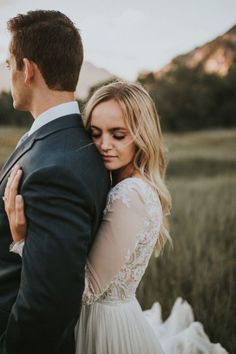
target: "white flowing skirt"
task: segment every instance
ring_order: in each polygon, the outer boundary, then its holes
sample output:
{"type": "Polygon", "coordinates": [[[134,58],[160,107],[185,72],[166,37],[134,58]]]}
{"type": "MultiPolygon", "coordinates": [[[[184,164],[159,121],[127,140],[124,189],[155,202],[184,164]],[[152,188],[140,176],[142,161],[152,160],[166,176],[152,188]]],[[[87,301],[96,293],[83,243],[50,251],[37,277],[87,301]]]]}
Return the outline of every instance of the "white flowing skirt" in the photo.
{"type": "Polygon", "coordinates": [[[75,332],[76,338],[76,354],[160,354],[164,354],[153,330],[144,315],[139,304],[136,299],[127,302],[115,303],[96,302],[89,306],[83,306],[81,312],[80,319],[75,332]]]}
{"type": "Polygon", "coordinates": [[[194,317],[192,308],[188,303],[180,298],[177,298],[170,314],[166,321],[162,322],[161,307],[157,301],[150,310],[144,311],[145,316],[155,333],[162,347],[165,354],[230,354],[218,343],[211,343],[208,337],[204,331],[203,325],[200,322],[194,321],[194,317]]]}
{"type": "Polygon", "coordinates": [[[88,306],[82,306],[80,318],[75,330],[76,346],[75,354],[227,354],[226,350],[219,344],[212,344],[205,333],[202,324],[194,321],[193,312],[191,307],[187,302],[183,302],[181,298],[178,298],[173,306],[171,314],[167,320],[163,322],[161,316],[161,307],[159,303],[155,303],[151,309],[143,312],[139,304],[136,299],[126,302],[117,303],[105,302],[97,302],[88,306]]]}

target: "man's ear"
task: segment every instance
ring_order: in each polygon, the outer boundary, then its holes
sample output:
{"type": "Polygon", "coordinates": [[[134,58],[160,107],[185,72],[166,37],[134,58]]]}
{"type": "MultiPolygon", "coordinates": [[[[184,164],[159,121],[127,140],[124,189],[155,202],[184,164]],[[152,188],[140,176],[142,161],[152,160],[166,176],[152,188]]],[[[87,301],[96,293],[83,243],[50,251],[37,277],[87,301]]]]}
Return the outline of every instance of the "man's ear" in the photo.
{"type": "Polygon", "coordinates": [[[34,63],[29,60],[30,59],[25,58],[23,59],[24,67],[25,81],[24,79],[25,84],[30,85],[35,74],[35,72],[34,63]]]}

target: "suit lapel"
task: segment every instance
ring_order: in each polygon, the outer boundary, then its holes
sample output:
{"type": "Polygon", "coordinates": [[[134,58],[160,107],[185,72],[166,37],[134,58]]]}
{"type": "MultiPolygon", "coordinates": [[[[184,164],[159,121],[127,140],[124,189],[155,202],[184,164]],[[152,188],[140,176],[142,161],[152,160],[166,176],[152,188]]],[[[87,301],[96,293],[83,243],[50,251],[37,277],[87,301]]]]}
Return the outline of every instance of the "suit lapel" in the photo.
{"type": "Polygon", "coordinates": [[[29,150],[30,150],[33,144],[35,139],[33,138],[30,139],[21,145],[11,154],[9,158],[6,162],[4,166],[2,168],[0,172],[0,185],[1,183],[10,170],[25,153],[29,150]]]}
{"type": "Polygon", "coordinates": [[[76,114],[72,114],[74,115],[70,115],[63,117],[61,117],[45,125],[39,129],[33,134],[27,138],[25,142],[21,145],[14,151],[0,171],[0,185],[3,180],[10,170],[24,154],[28,152],[32,147],[35,141],[43,139],[48,136],[60,130],[67,129],[73,127],[78,127],[83,125],[80,115],[76,114]]]}

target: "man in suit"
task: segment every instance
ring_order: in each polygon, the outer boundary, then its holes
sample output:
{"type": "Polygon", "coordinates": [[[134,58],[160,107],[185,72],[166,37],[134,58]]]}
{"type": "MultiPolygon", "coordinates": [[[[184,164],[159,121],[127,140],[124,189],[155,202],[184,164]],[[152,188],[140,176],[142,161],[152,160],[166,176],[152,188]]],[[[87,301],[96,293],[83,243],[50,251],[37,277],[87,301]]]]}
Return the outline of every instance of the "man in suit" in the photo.
{"type": "Polygon", "coordinates": [[[36,120],[0,172],[0,196],[3,196],[9,174],[16,163],[22,168],[23,174],[19,191],[24,198],[27,223],[27,234],[22,258],[16,254],[9,252],[9,247],[12,242],[12,237],[2,198],[0,200],[0,354],[74,354],[74,327],[79,317],[82,295],[84,287],[84,270],[87,254],[99,225],[104,207],[109,186],[107,172],[99,155],[83,126],[74,94],[83,58],[83,49],[80,34],[71,21],[60,12],[38,10],[10,19],[7,25],[11,35],[8,60],[14,108],[29,111],[36,120]]]}

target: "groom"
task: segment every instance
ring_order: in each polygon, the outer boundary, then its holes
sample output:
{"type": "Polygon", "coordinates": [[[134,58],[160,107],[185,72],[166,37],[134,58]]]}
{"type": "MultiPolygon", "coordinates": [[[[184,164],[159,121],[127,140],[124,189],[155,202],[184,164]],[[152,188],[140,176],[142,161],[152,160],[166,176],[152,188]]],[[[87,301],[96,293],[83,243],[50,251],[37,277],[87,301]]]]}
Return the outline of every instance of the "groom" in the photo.
{"type": "Polygon", "coordinates": [[[101,158],[85,132],[74,95],[83,58],[83,49],[80,34],[71,21],[59,11],[30,11],[25,15],[19,15],[9,20],[8,26],[11,36],[8,59],[14,108],[29,111],[35,119],[33,124],[0,172],[0,197],[2,197],[10,173],[16,163],[22,167],[23,175],[19,192],[23,195],[28,226],[25,246],[22,259],[16,254],[9,252],[9,246],[13,242],[2,198],[0,200],[0,354],[74,354],[74,327],[79,317],[82,293],[84,288],[84,270],[87,253],[98,228],[108,191],[108,177],[101,158]]]}

